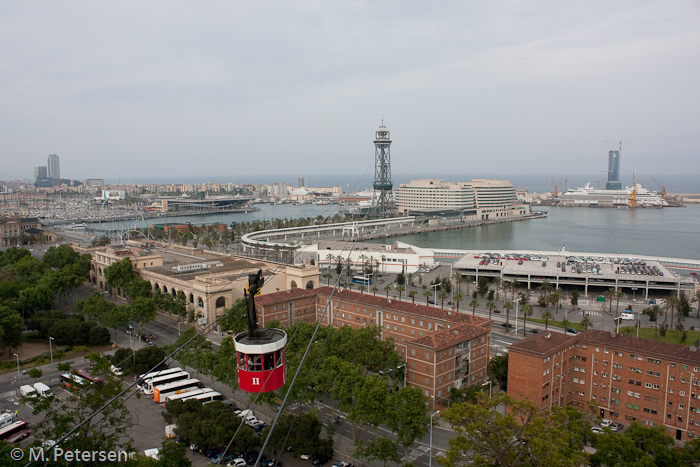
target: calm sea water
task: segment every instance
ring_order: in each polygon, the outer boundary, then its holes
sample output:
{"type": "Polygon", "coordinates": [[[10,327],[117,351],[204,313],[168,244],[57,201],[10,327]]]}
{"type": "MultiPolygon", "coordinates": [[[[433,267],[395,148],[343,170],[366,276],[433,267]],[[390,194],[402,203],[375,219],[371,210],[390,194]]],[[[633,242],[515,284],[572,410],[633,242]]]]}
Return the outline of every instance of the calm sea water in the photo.
{"type": "MultiPolygon", "coordinates": [[[[378,243],[393,243],[398,240],[424,247],[490,250],[560,250],[564,244],[569,251],[632,254],[696,259],[700,261],[700,205],[690,205],[684,208],[622,210],[602,208],[546,208],[548,218],[497,224],[440,232],[424,233],[387,239],[378,243]]],[[[331,216],[340,210],[337,206],[295,205],[259,205],[261,211],[217,216],[168,217],[168,223],[211,224],[215,222],[226,223],[281,218],[331,216]]],[[[102,223],[100,228],[119,230],[126,223],[102,223]]],[[[128,226],[145,227],[143,221],[129,221],[128,226]]],[[[164,223],[163,219],[151,219],[147,223],[164,223]]]]}

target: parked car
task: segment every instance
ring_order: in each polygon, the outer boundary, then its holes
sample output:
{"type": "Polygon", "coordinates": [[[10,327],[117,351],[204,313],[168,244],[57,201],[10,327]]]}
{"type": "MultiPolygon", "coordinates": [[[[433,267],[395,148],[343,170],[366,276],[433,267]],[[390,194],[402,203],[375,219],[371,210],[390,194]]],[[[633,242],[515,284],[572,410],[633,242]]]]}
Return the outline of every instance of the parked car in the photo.
{"type": "Polygon", "coordinates": [[[300,457],[301,459],[306,460],[310,459],[311,457],[311,455],[309,454],[301,454],[300,457]]]}
{"type": "Polygon", "coordinates": [[[534,328],[529,331],[533,334],[539,333],[540,331],[540,329],[538,328],[534,328]]]}
{"type": "Polygon", "coordinates": [[[591,427],[591,431],[595,434],[603,434],[604,432],[604,430],[602,428],[598,427],[591,427]]]}
{"type": "Polygon", "coordinates": [[[228,467],[246,467],[246,461],[242,458],[235,458],[235,459],[227,464],[225,465],[228,467]]]}
{"type": "Polygon", "coordinates": [[[623,424],[615,421],[613,422],[611,422],[609,426],[610,427],[612,431],[616,432],[621,431],[624,426],[623,424]]]}
{"type": "Polygon", "coordinates": [[[578,331],[575,329],[571,327],[567,327],[569,328],[566,328],[566,333],[577,334],[578,334],[578,331]]]}
{"type": "Polygon", "coordinates": [[[500,325],[508,329],[513,328],[513,325],[509,323],[503,323],[500,325]]]}
{"type": "Polygon", "coordinates": [[[116,365],[111,365],[110,370],[114,375],[118,376],[122,376],[123,374],[121,370],[122,369],[115,366],[116,365]]]}
{"type": "Polygon", "coordinates": [[[324,456],[319,455],[314,458],[312,462],[315,466],[319,467],[327,463],[330,459],[324,456]]]}

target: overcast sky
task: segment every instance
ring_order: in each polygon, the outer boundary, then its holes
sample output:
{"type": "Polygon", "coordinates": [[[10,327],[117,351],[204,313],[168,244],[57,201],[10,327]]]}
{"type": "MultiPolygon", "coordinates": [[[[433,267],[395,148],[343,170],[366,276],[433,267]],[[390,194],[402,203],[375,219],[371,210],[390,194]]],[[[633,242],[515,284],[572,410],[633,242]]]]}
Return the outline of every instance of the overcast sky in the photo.
{"type": "Polygon", "coordinates": [[[657,1],[343,1],[68,1],[54,2],[0,2],[0,179],[31,178],[33,166],[46,165],[47,154],[59,154],[63,178],[208,175],[372,173],[374,160],[373,136],[383,117],[392,137],[392,167],[394,173],[592,173],[607,169],[607,152],[624,140],[622,162],[625,169],[658,174],[700,174],[700,1],[657,1]]]}

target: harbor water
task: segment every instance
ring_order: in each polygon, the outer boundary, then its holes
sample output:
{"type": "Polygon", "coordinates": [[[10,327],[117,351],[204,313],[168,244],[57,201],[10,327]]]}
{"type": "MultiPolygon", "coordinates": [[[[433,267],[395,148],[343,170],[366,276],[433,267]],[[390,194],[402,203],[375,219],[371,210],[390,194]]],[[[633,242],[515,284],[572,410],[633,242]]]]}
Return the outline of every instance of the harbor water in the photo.
{"type": "MultiPolygon", "coordinates": [[[[398,240],[423,247],[469,249],[482,251],[497,250],[561,250],[563,246],[569,251],[685,258],[700,260],[700,205],[689,205],[683,208],[641,209],[619,210],[615,209],[578,207],[573,208],[548,207],[543,209],[548,213],[546,218],[486,225],[476,227],[418,234],[375,240],[379,243],[394,243],[398,240]]],[[[274,218],[327,217],[339,212],[339,206],[295,205],[264,205],[258,205],[261,211],[204,216],[168,217],[167,223],[172,224],[189,222],[196,225],[217,223],[248,222],[255,220],[269,220],[274,218]]],[[[143,219],[137,221],[90,224],[90,228],[120,230],[124,225],[145,227],[143,219]]],[[[164,223],[166,219],[145,219],[148,224],[164,223]]]]}

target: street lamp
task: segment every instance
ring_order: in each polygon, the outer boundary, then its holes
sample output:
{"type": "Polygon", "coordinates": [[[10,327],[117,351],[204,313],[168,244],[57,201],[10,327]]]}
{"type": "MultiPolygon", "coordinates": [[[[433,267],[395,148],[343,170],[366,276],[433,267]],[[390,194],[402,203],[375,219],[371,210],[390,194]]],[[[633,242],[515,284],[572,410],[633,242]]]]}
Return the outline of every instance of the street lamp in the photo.
{"type": "Polygon", "coordinates": [[[132,335],[131,331],[125,331],[129,334],[130,338],[130,350],[132,347],[132,335]]]}
{"type": "MultiPolygon", "coordinates": [[[[492,391],[492,381],[490,380],[488,381],[489,389],[489,399],[491,399],[492,391]]],[[[482,387],[486,385],[487,384],[485,381],[483,384],[482,382],[482,387]]]]}
{"type": "Polygon", "coordinates": [[[17,360],[17,364],[18,380],[17,388],[19,388],[21,384],[20,368],[19,363],[19,356],[15,353],[12,355],[16,356],[17,360]]]}
{"type": "Polygon", "coordinates": [[[429,287],[436,289],[434,290],[435,304],[437,304],[437,287],[441,286],[440,285],[439,283],[431,286],[429,287]]]}
{"type": "Polygon", "coordinates": [[[433,422],[433,418],[434,416],[439,414],[440,412],[441,411],[437,411],[431,415],[430,418],[430,446],[429,463],[429,467],[432,467],[432,458],[433,454],[432,447],[432,442],[433,422]]]}
{"type": "Polygon", "coordinates": [[[403,386],[406,387],[407,379],[407,370],[406,363],[404,363],[396,367],[396,369],[403,368],[404,368],[403,382],[403,386]]]}
{"type": "Polygon", "coordinates": [[[635,287],[634,287],[630,289],[633,291],[633,302],[635,302],[635,297],[636,291],[639,289],[635,287]]]}
{"type": "Polygon", "coordinates": [[[51,365],[53,366],[52,346],[52,342],[54,339],[53,337],[49,337],[50,350],[51,360],[51,365]]]}
{"type": "Polygon", "coordinates": [[[518,300],[512,300],[515,302],[516,310],[516,314],[515,318],[516,322],[515,331],[515,336],[517,336],[518,332],[518,317],[519,307],[519,303],[522,298],[522,296],[517,299],[518,300]]]}

